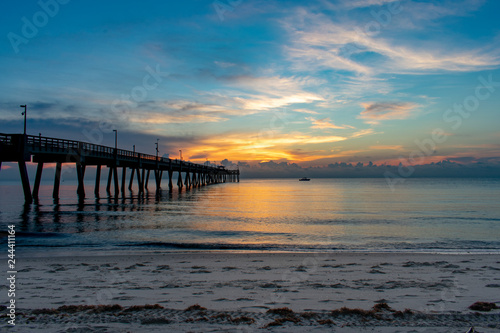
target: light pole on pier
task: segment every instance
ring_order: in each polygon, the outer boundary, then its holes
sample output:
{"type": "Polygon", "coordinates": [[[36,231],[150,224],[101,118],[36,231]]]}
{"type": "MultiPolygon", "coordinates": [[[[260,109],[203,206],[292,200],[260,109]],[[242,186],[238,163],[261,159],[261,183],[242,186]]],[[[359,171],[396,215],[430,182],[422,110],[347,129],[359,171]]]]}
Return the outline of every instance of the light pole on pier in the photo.
{"type": "Polygon", "coordinates": [[[179,150],[180,154],[180,160],[182,161],[183,160],[182,155],[182,150],[179,150]]]}
{"type": "Polygon", "coordinates": [[[20,107],[24,107],[24,112],[21,114],[24,115],[24,135],[26,135],[26,131],[27,117],[27,105],[20,105],[20,107]]]}
{"type": "Polygon", "coordinates": [[[159,150],[158,143],[159,145],[159,140],[157,137],[156,146],[156,159],[158,162],[158,156],[159,150]]]}
{"type": "Polygon", "coordinates": [[[115,128],[113,131],[115,134],[115,150],[117,150],[117,131],[115,128]]]}

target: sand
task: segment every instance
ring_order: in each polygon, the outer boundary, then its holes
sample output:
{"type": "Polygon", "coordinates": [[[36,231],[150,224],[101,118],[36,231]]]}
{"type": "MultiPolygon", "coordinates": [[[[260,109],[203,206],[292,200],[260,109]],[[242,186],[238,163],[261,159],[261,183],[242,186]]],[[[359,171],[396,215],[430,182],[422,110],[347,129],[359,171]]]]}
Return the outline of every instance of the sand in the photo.
{"type": "Polygon", "coordinates": [[[321,253],[281,253],[165,252],[161,253],[79,255],[69,254],[31,256],[19,254],[17,258],[16,327],[6,327],[3,322],[2,329],[14,332],[142,332],[301,332],[310,330],[320,332],[464,332],[474,325],[477,332],[500,332],[500,309],[479,313],[467,308],[476,301],[493,302],[500,306],[500,259],[498,255],[475,254],[321,253]],[[293,311],[273,313],[268,310],[285,307],[293,311]],[[365,311],[332,311],[343,307],[361,309],[365,311]],[[136,306],[159,304],[145,309],[136,306]],[[377,310],[372,310],[375,305],[386,303],[377,310]],[[200,305],[189,311],[184,310],[195,304],[200,305]]]}

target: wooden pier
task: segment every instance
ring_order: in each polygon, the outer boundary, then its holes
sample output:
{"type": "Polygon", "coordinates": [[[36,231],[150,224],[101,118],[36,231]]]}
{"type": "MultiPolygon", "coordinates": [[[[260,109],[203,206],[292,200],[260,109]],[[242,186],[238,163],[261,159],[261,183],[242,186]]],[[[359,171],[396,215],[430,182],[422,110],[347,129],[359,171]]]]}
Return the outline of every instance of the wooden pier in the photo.
{"type": "Polygon", "coordinates": [[[143,194],[147,190],[151,172],[154,173],[156,191],[160,192],[164,171],[168,177],[168,187],[171,191],[173,187],[172,178],[176,172],[178,175],[177,186],[182,189],[226,182],[239,182],[239,170],[229,170],[221,166],[217,167],[197,164],[180,160],[176,160],[120,149],[78,141],[20,134],[6,134],[0,133],[0,171],[2,162],[18,162],[26,203],[30,203],[38,197],[39,190],[44,163],[56,163],[53,193],[53,198],[58,199],[61,173],[63,163],[75,163],[78,182],[77,193],[80,198],[85,198],[84,176],[87,166],[96,166],[96,172],[94,192],[95,197],[99,198],[99,193],[102,167],[106,166],[109,170],[106,189],[109,196],[119,197],[120,193],[124,194],[127,190],[131,191],[134,180],[136,177],[139,194],[143,194]],[[34,185],[32,191],[26,166],[26,162],[38,163],[34,185]],[[130,177],[127,185],[127,169],[130,169],[130,177]],[[121,180],[118,174],[121,168],[121,180]],[[114,191],[110,192],[112,186],[114,191]]]}

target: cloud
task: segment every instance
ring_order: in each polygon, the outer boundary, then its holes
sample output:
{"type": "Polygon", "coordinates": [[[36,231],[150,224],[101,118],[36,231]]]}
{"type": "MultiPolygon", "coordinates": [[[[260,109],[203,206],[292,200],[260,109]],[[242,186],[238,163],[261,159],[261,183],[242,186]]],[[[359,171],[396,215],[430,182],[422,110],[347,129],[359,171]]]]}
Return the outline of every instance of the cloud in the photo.
{"type": "Polygon", "coordinates": [[[383,120],[405,119],[410,117],[417,106],[417,105],[412,103],[406,102],[369,102],[360,104],[366,109],[357,117],[361,119],[365,119],[369,123],[376,124],[383,120]]]}
{"type": "Polygon", "coordinates": [[[363,136],[375,134],[379,134],[380,133],[376,133],[374,129],[370,128],[368,129],[364,129],[356,132],[350,135],[350,138],[358,138],[363,136]]]}
{"type": "Polygon", "coordinates": [[[399,151],[404,150],[403,146],[401,145],[378,145],[376,146],[370,146],[369,149],[372,150],[395,150],[399,151]]]}
{"type": "Polygon", "coordinates": [[[310,127],[313,129],[323,129],[321,130],[328,129],[346,129],[351,128],[349,129],[354,129],[354,127],[347,125],[341,125],[341,126],[333,124],[329,118],[317,119],[316,119],[312,117],[306,117],[307,120],[311,121],[313,125],[310,127]]]}
{"type": "MultiPolygon", "coordinates": [[[[240,164],[240,170],[244,178],[298,178],[306,175],[312,178],[382,178],[386,177],[387,173],[398,174],[398,167],[399,161],[395,161],[395,164],[375,163],[370,162],[366,163],[331,162],[327,165],[305,167],[306,163],[299,165],[295,163],[282,162],[270,160],[256,164],[240,164]]],[[[414,170],[411,176],[412,178],[425,177],[453,178],[474,177],[498,178],[498,174],[500,170],[500,164],[498,160],[485,161],[481,163],[477,160],[473,158],[462,159],[457,163],[450,159],[445,158],[434,162],[413,166],[414,170]]]]}
{"type": "Polygon", "coordinates": [[[301,9],[295,16],[283,24],[289,34],[291,42],[283,48],[296,69],[302,70],[321,69],[331,69],[349,71],[356,74],[366,76],[372,76],[380,74],[412,74],[426,72],[430,73],[443,72],[469,72],[495,68],[500,65],[500,53],[498,48],[484,47],[479,48],[450,45],[449,41],[431,39],[433,43],[410,43],[408,38],[398,38],[392,34],[390,38],[384,37],[384,33],[375,33],[369,29],[369,23],[381,25],[373,17],[367,21],[355,22],[338,22],[322,14],[314,14],[301,9]]]}
{"type": "Polygon", "coordinates": [[[301,108],[303,109],[294,109],[293,111],[295,112],[309,114],[318,114],[320,113],[312,110],[306,109],[301,108]]]}
{"type": "Polygon", "coordinates": [[[315,136],[299,132],[291,133],[262,133],[256,134],[246,133],[232,133],[217,137],[209,137],[201,139],[186,150],[191,158],[202,156],[210,156],[209,159],[223,159],[230,156],[233,159],[244,161],[285,160],[302,161],[325,157],[329,157],[333,154],[326,154],[322,150],[316,151],[314,147],[347,140],[347,137],[331,135],[321,136],[315,136]]]}
{"type": "Polygon", "coordinates": [[[135,124],[168,124],[191,123],[200,123],[215,122],[219,122],[227,120],[227,118],[224,118],[216,114],[207,114],[193,113],[181,114],[183,113],[173,114],[149,113],[146,118],[144,115],[131,116],[128,119],[135,124]]]}
{"type": "Polygon", "coordinates": [[[483,6],[486,0],[445,0],[438,3],[426,2],[408,1],[403,4],[403,10],[405,14],[403,18],[397,22],[400,27],[413,30],[419,30],[429,28],[430,25],[442,23],[442,18],[450,16],[470,16],[481,7],[483,6]]]}
{"type": "Polygon", "coordinates": [[[290,94],[287,96],[279,97],[257,96],[253,96],[253,98],[242,100],[245,109],[255,110],[259,110],[261,111],[270,109],[283,107],[294,104],[305,103],[309,103],[322,100],[322,98],[317,95],[308,93],[299,93],[297,94],[290,94]]]}
{"type": "Polygon", "coordinates": [[[234,93],[236,101],[240,103],[242,107],[247,110],[264,111],[275,108],[285,107],[286,106],[296,104],[310,103],[325,100],[319,94],[306,91],[305,87],[315,87],[325,82],[319,79],[308,77],[287,77],[277,76],[257,77],[244,75],[246,76],[240,76],[226,77],[224,80],[237,87],[243,90],[234,93]]]}
{"type": "Polygon", "coordinates": [[[223,68],[233,67],[237,66],[237,64],[228,62],[220,61],[214,61],[214,65],[215,64],[220,67],[223,68]]]}
{"type": "Polygon", "coordinates": [[[373,6],[380,6],[385,4],[395,2],[400,0],[352,0],[350,1],[343,1],[341,2],[343,7],[350,8],[361,8],[373,6]]]}

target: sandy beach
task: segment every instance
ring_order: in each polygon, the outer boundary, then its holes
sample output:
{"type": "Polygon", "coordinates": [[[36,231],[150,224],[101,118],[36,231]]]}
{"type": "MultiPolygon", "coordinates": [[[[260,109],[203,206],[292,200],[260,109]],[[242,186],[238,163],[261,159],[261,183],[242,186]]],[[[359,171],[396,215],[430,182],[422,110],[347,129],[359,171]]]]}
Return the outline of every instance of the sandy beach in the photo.
{"type": "Polygon", "coordinates": [[[16,326],[11,331],[81,332],[91,330],[101,332],[155,331],[190,332],[224,331],[231,332],[275,331],[280,332],[300,332],[305,330],[351,332],[363,331],[378,332],[448,332],[465,332],[473,325],[478,332],[500,331],[500,311],[480,312],[469,310],[469,306],[478,301],[500,303],[500,258],[496,255],[477,255],[378,253],[238,253],[216,252],[173,252],[169,253],[147,253],[124,255],[66,256],[61,254],[49,257],[18,257],[16,326]]]}

